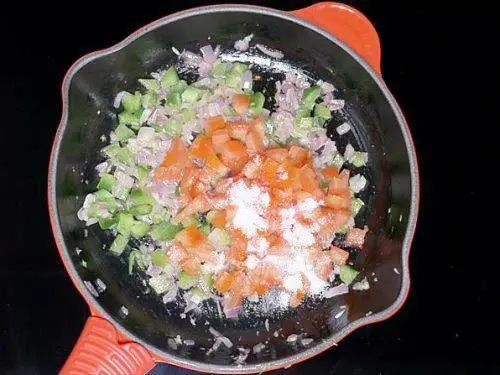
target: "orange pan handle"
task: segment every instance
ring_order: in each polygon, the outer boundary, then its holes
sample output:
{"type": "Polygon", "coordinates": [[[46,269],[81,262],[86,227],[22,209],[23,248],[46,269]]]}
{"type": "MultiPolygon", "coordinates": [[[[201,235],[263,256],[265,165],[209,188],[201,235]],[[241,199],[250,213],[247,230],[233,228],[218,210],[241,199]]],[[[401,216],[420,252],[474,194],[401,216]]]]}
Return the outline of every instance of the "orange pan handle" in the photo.
{"type": "Polygon", "coordinates": [[[372,23],[359,11],[347,5],[333,2],[320,2],[305,8],[293,11],[291,13],[303,19],[312,23],[328,32],[343,42],[351,48],[365,60],[375,71],[381,77],[381,53],[379,37],[372,23]]]}
{"type": "Polygon", "coordinates": [[[139,344],[125,340],[119,335],[111,323],[104,319],[96,316],[91,316],[87,321],[81,334],[69,357],[60,372],[61,375],[107,374],[108,375],[143,375],[149,372],[155,365],[150,353],[139,344]]]}

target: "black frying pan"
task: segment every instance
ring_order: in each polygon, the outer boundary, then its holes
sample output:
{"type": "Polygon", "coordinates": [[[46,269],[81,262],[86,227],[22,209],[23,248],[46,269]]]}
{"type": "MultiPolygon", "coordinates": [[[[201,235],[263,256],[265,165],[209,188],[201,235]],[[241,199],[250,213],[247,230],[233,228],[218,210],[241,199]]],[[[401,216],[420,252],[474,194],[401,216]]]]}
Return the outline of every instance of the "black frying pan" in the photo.
{"type": "MultiPolygon", "coordinates": [[[[122,42],[108,49],[85,56],[72,66],[63,82],[63,114],[52,151],[49,173],[48,195],[52,225],[61,256],[73,281],[90,306],[92,314],[73,353],[63,369],[62,373],[144,373],[154,365],[154,361],[162,361],[205,372],[222,373],[251,373],[289,366],[329,348],[357,327],[388,318],[402,305],[409,289],[408,259],[410,243],[415,229],[418,201],[418,175],[415,152],[409,131],[399,107],[378,74],[356,53],[329,33],[291,14],[265,8],[233,5],[194,9],[163,18],[141,29],[122,42]],[[332,82],[346,101],[346,108],[327,124],[330,132],[347,119],[355,128],[337,144],[341,151],[347,142],[369,153],[369,165],[362,170],[371,185],[362,198],[367,204],[367,209],[358,224],[368,224],[370,231],[363,250],[355,255],[356,265],[371,281],[373,272],[378,279],[367,292],[357,292],[316,303],[307,300],[300,307],[268,317],[249,313],[238,320],[221,319],[214,307],[208,305],[195,326],[172,307],[167,306],[153,293],[147,293],[140,275],[129,278],[126,261],[104,250],[112,239],[95,225],[86,229],[76,215],[84,197],[95,189],[98,177],[93,167],[102,160],[100,135],[108,133],[116,124],[116,112],[112,104],[117,91],[137,89],[137,79],[178,61],[170,47],[195,51],[205,44],[221,44],[224,57],[257,61],[255,56],[266,57],[256,50],[239,57],[233,48],[234,41],[250,33],[254,34],[254,42],[284,51],[285,57],[279,65],[256,65],[252,68],[262,76],[255,89],[266,88],[268,97],[274,95],[274,82],[290,69],[303,71],[312,78],[332,82]],[[223,346],[209,356],[205,352],[213,345],[213,335],[208,332],[209,325],[227,336],[235,345],[230,349],[223,346]],[[258,353],[250,352],[244,364],[238,366],[233,362],[239,347],[251,348],[261,342],[266,342],[266,347],[258,353]],[[285,341],[291,333],[315,339],[307,346],[285,341]],[[89,290],[90,283],[98,290],[97,278],[107,286],[96,298],[89,290]],[[194,340],[196,345],[172,344],[178,334],[182,340],[194,340]],[[348,312],[335,320],[340,305],[348,305],[348,312]],[[126,317],[119,311],[123,305],[129,310],[126,317]],[[265,327],[265,318],[269,318],[269,332],[265,327]]],[[[305,10],[299,14],[333,30],[343,30],[336,22],[365,26],[368,21],[353,10],[333,3],[322,3],[305,10]],[[331,16],[332,28],[324,22],[331,16]]],[[[356,36],[341,35],[343,40],[356,40],[356,36]]],[[[268,101],[265,106],[270,110],[274,102],[268,101]]],[[[370,36],[357,35],[362,41],[370,36]]]]}

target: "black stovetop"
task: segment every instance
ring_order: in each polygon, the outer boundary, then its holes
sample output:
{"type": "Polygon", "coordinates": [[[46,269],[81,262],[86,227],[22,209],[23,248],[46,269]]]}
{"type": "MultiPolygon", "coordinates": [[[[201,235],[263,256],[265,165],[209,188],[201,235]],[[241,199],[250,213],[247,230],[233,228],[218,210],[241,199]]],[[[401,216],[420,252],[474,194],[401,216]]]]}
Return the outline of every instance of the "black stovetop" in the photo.
{"type": "MultiPolygon", "coordinates": [[[[474,42],[499,34],[494,24],[473,23],[472,5],[459,10],[458,6],[433,5],[429,2],[373,1],[349,1],[371,19],[379,33],[382,44],[382,71],[386,82],[405,113],[415,140],[421,168],[421,212],[411,257],[412,288],[405,306],[390,320],[357,330],[335,348],[281,374],[479,374],[500,373],[500,362],[494,350],[499,348],[497,325],[491,325],[496,291],[494,264],[488,257],[499,249],[495,244],[495,222],[487,222],[484,217],[498,198],[492,194],[499,189],[488,177],[498,143],[492,135],[499,118],[488,118],[480,107],[473,107],[472,100],[477,89],[471,66],[480,54],[474,42]]],[[[123,2],[80,2],[50,7],[43,2],[33,5],[11,2],[12,10],[1,9],[0,24],[8,30],[2,34],[2,63],[8,63],[1,76],[2,181],[0,206],[4,217],[0,239],[0,374],[53,374],[58,370],[71,350],[88,315],[87,307],[71,283],[59,259],[49,226],[46,203],[46,174],[51,143],[59,120],[61,106],[59,89],[65,71],[81,55],[113,44],[144,24],[171,12],[201,4],[195,1],[176,2],[142,0],[134,5],[123,2]]],[[[290,10],[310,5],[310,1],[255,1],[251,3],[290,10]]],[[[154,369],[157,374],[184,374],[189,372],[164,366],[154,369]]]]}

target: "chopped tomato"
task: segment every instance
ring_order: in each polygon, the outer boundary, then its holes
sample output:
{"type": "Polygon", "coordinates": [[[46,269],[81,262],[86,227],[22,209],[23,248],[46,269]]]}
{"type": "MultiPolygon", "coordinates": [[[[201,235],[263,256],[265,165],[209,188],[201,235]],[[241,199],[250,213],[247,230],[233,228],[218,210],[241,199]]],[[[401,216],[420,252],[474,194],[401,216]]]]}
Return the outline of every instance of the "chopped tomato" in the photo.
{"type": "Polygon", "coordinates": [[[158,180],[179,180],[182,176],[184,169],[189,163],[188,155],[188,151],[182,139],[178,137],[173,139],[171,146],[169,150],[166,154],[163,161],[156,169],[154,173],[154,178],[158,180]]]}
{"type": "Polygon", "coordinates": [[[333,269],[333,264],[329,252],[325,251],[319,251],[316,255],[314,259],[314,268],[318,276],[323,280],[327,280],[329,275],[333,269]]]}
{"type": "Polygon", "coordinates": [[[196,192],[191,191],[196,184],[199,178],[200,174],[200,169],[195,167],[191,167],[186,169],[184,173],[181,181],[179,186],[179,190],[180,194],[185,194],[189,197],[192,198],[196,196],[196,192]]]}
{"type": "Polygon", "coordinates": [[[175,236],[175,240],[181,244],[185,249],[190,248],[194,248],[198,246],[203,242],[206,237],[195,225],[190,225],[184,229],[175,236]]]}
{"type": "Polygon", "coordinates": [[[235,263],[245,260],[246,256],[247,239],[240,230],[235,230],[231,232],[231,244],[228,250],[226,255],[231,262],[235,263]]]}
{"type": "Polygon", "coordinates": [[[223,145],[221,153],[221,157],[223,162],[233,173],[237,173],[241,171],[247,162],[249,157],[243,144],[236,140],[230,140],[223,145]]]}
{"type": "Polygon", "coordinates": [[[267,158],[264,162],[261,169],[260,177],[262,181],[263,182],[270,186],[276,186],[277,180],[277,175],[278,171],[279,163],[270,158],[267,158]]]}
{"type": "Polygon", "coordinates": [[[295,308],[299,306],[305,296],[305,292],[304,291],[299,289],[295,291],[290,294],[290,299],[289,303],[292,308],[295,308]]]}
{"type": "Polygon", "coordinates": [[[346,264],[347,261],[349,257],[349,252],[346,251],[340,248],[333,245],[330,248],[330,256],[334,264],[339,266],[342,265],[346,264]]]}
{"type": "Polygon", "coordinates": [[[292,189],[288,189],[272,188],[271,191],[271,195],[273,199],[274,200],[279,204],[283,206],[287,206],[293,203],[294,196],[293,191],[292,189]]]}
{"type": "Polygon", "coordinates": [[[267,157],[268,157],[279,163],[283,163],[286,159],[288,156],[288,150],[284,148],[273,148],[271,149],[267,149],[265,153],[267,157]]]}
{"type": "Polygon", "coordinates": [[[349,187],[349,171],[344,169],[339,175],[338,177],[333,177],[329,185],[328,192],[330,194],[335,194],[339,192],[341,192],[348,191],[349,187]]]}
{"type": "Polygon", "coordinates": [[[245,166],[242,171],[243,175],[248,178],[250,179],[254,179],[259,177],[259,172],[263,161],[261,156],[259,155],[255,155],[245,166]]]}
{"type": "Polygon", "coordinates": [[[330,182],[332,181],[334,177],[338,177],[339,175],[339,170],[337,167],[333,166],[329,166],[320,170],[320,172],[322,176],[325,181],[330,182]]]}
{"type": "Polygon", "coordinates": [[[288,157],[292,163],[294,165],[298,167],[302,167],[306,162],[309,156],[309,152],[305,149],[301,147],[293,145],[292,145],[288,151],[288,157]]]}
{"type": "Polygon", "coordinates": [[[201,262],[195,257],[190,257],[183,261],[181,265],[182,269],[187,273],[192,276],[196,276],[199,272],[201,267],[201,262]]]}
{"type": "Polygon", "coordinates": [[[299,170],[299,178],[301,186],[303,190],[310,193],[314,193],[316,190],[320,189],[319,186],[318,180],[312,168],[306,165],[299,170]]]}
{"type": "Polygon", "coordinates": [[[204,120],[204,126],[206,135],[210,136],[211,135],[217,130],[219,129],[223,129],[225,126],[225,121],[223,116],[219,115],[220,116],[211,117],[204,120]]]}
{"type": "Polygon", "coordinates": [[[190,149],[191,155],[200,159],[205,160],[207,166],[208,166],[221,175],[224,175],[228,173],[228,169],[221,161],[217,156],[211,142],[210,138],[206,136],[200,135],[195,139],[190,149]]]}
{"type": "Polygon", "coordinates": [[[212,143],[214,150],[217,154],[220,154],[222,150],[223,144],[230,140],[230,138],[229,133],[227,129],[216,129],[212,134],[212,143]]]}
{"type": "Polygon", "coordinates": [[[224,229],[226,225],[226,214],[225,210],[222,210],[218,212],[217,213],[213,218],[211,222],[211,223],[215,228],[224,229]]]}
{"type": "Polygon", "coordinates": [[[205,238],[195,246],[186,248],[186,252],[192,256],[198,258],[202,262],[215,263],[216,259],[214,255],[214,251],[215,249],[213,245],[205,238]]]}
{"type": "Polygon", "coordinates": [[[250,102],[250,96],[243,94],[234,94],[232,98],[232,105],[235,111],[239,114],[245,114],[248,110],[248,109],[250,102]]]}
{"type": "Polygon", "coordinates": [[[244,142],[246,139],[246,135],[250,127],[250,124],[246,122],[242,121],[236,121],[234,122],[229,122],[227,126],[228,127],[228,131],[231,138],[244,142]]]}
{"type": "Polygon", "coordinates": [[[363,229],[355,228],[351,228],[347,234],[345,240],[345,245],[348,246],[359,247],[359,248],[363,246],[365,240],[365,236],[368,230],[367,226],[363,229]]]}
{"type": "Polygon", "coordinates": [[[226,271],[223,271],[216,275],[216,276],[214,280],[214,288],[222,294],[228,292],[231,286],[234,279],[234,276],[230,273],[226,271]]]}
{"type": "Polygon", "coordinates": [[[245,142],[249,153],[252,154],[258,153],[264,150],[264,142],[262,137],[259,133],[255,128],[251,128],[246,135],[245,142]]]}
{"type": "Polygon", "coordinates": [[[265,137],[265,123],[264,118],[262,115],[254,117],[251,121],[252,127],[262,139],[265,137]]]}
{"type": "Polygon", "coordinates": [[[194,214],[207,212],[211,209],[211,205],[204,194],[199,194],[191,201],[186,205],[184,209],[175,216],[174,222],[179,223],[187,217],[194,214]]]}
{"type": "Polygon", "coordinates": [[[347,194],[342,192],[342,193],[335,195],[337,194],[328,194],[325,198],[325,204],[329,207],[335,209],[349,209],[351,204],[350,201],[350,196],[348,192],[347,193],[347,194]]]}

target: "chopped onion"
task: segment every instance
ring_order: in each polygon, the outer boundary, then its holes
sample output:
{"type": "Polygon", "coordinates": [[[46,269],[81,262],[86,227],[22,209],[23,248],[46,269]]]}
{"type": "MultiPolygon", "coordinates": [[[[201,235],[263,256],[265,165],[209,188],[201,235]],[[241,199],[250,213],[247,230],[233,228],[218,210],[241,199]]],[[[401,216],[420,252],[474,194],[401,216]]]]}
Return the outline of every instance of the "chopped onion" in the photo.
{"type": "Polygon", "coordinates": [[[253,82],[252,76],[252,72],[250,70],[246,70],[243,74],[241,80],[241,89],[248,90],[252,90],[253,82]]]}
{"type": "Polygon", "coordinates": [[[350,189],[353,193],[358,193],[365,188],[367,181],[365,177],[359,174],[357,174],[349,179],[349,183],[350,189]]]}
{"type": "Polygon", "coordinates": [[[312,338],[304,338],[302,339],[301,340],[301,345],[306,346],[310,344],[314,341],[312,338]]]}
{"type": "Polygon", "coordinates": [[[323,297],[327,298],[331,298],[340,295],[346,294],[350,291],[347,285],[342,283],[343,284],[327,289],[322,292],[323,297]]]}
{"type": "Polygon", "coordinates": [[[216,61],[217,57],[211,45],[207,45],[202,47],[201,46],[200,50],[202,54],[204,61],[208,63],[208,64],[212,64],[216,61]]]}
{"type": "Polygon", "coordinates": [[[96,289],[93,284],[89,281],[84,280],[84,284],[92,295],[95,297],[98,297],[99,295],[98,291],[96,289]]]}
{"type": "Polygon", "coordinates": [[[257,354],[261,352],[266,346],[265,344],[261,343],[257,343],[257,344],[253,346],[252,350],[254,354],[257,354]]]}
{"type": "Polygon", "coordinates": [[[199,55],[193,52],[186,50],[184,50],[179,56],[179,58],[183,60],[186,63],[193,66],[198,66],[203,62],[203,58],[199,55]]]}
{"type": "Polygon", "coordinates": [[[105,283],[99,278],[97,278],[95,282],[97,287],[97,290],[99,293],[103,293],[106,289],[107,288],[105,283]]]}
{"type": "Polygon", "coordinates": [[[357,282],[353,284],[352,288],[353,290],[362,291],[370,289],[370,286],[368,281],[366,277],[365,276],[362,280],[357,282]]]}
{"type": "Polygon", "coordinates": [[[343,124],[339,125],[336,129],[336,130],[339,135],[343,135],[350,131],[351,129],[349,123],[345,122],[343,124]]]}
{"type": "Polygon", "coordinates": [[[178,56],[180,56],[180,53],[176,47],[172,46],[171,49],[174,53],[175,54],[178,56]]]}
{"type": "Polygon", "coordinates": [[[350,143],[348,143],[345,149],[344,155],[344,159],[348,161],[350,161],[353,156],[354,156],[355,152],[354,148],[352,146],[350,143]]]}
{"type": "Polygon", "coordinates": [[[222,110],[218,102],[214,102],[216,103],[209,103],[207,106],[207,111],[209,116],[212,117],[222,114],[222,110]]]}
{"type": "Polygon", "coordinates": [[[296,342],[296,341],[298,337],[296,334],[292,334],[288,336],[286,340],[288,342],[296,342]]]}
{"type": "Polygon", "coordinates": [[[279,59],[283,58],[284,56],[283,52],[276,50],[271,49],[264,45],[260,44],[256,44],[256,46],[260,51],[269,56],[274,58],[279,59]]]}
{"type": "Polygon", "coordinates": [[[184,345],[189,346],[193,346],[195,345],[195,341],[193,340],[184,340],[184,345]]]}
{"type": "Polygon", "coordinates": [[[234,44],[234,48],[239,51],[247,51],[249,48],[249,44],[253,37],[253,34],[249,34],[242,39],[241,40],[237,40],[234,44]]]}
{"type": "Polygon", "coordinates": [[[113,107],[118,109],[120,107],[121,103],[123,97],[126,92],[127,91],[121,91],[116,95],[114,100],[113,103],[113,107]]]}

